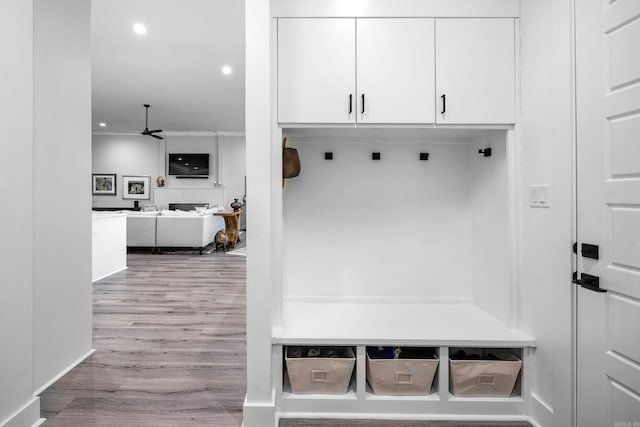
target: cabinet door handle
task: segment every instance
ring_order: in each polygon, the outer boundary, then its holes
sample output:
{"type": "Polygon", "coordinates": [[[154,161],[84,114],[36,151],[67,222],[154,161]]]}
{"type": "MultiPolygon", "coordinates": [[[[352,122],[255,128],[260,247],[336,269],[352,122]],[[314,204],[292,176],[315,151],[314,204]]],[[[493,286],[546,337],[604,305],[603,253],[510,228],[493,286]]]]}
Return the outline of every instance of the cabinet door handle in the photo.
{"type": "Polygon", "coordinates": [[[441,114],[444,114],[446,111],[446,94],[442,94],[444,95],[441,95],[442,103],[442,109],[441,114]]]}
{"type": "Polygon", "coordinates": [[[349,114],[352,114],[352,105],[353,105],[352,101],[353,95],[351,94],[349,94],[349,114]]]}
{"type": "Polygon", "coordinates": [[[365,95],[364,92],[361,96],[362,106],[361,113],[364,114],[365,112],[365,95]]]}

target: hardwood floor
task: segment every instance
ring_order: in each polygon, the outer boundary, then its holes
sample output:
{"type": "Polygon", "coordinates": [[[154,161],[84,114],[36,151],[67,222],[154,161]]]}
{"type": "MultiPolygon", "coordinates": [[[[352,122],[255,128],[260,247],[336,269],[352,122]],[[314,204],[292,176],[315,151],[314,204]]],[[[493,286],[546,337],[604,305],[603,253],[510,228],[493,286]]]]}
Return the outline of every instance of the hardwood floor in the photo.
{"type": "MultiPolygon", "coordinates": [[[[245,292],[246,258],[218,252],[200,256],[196,253],[174,253],[155,255],[144,253],[128,255],[128,269],[94,284],[94,354],[44,392],[41,396],[42,416],[47,418],[46,426],[54,427],[119,426],[196,426],[239,427],[242,422],[242,407],[245,391],[245,292]]],[[[530,427],[529,423],[481,423],[309,420],[282,420],[279,426],[286,427],[498,427],[530,427]]]]}
{"type": "Polygon", "coordinates": [[[94,284],[94,354],[47,390],[41,396],[42,416],[47,418],[46,426],[240,426],[242,421],[242,407],[245,391],[245,257],[220,253],[200,256],[179,254],[168,255],[128,254],[128,269],[94,284]]]}

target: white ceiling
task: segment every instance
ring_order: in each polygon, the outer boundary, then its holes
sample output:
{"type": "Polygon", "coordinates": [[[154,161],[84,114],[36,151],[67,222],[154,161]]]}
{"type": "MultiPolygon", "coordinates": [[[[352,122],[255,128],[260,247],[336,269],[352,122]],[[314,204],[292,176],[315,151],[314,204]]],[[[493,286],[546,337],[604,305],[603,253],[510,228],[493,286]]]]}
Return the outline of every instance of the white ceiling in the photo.
{"type": "Polygon", "coordinates": [[[95,131],[120,132],[139,132],[143,130],[145,117],[143,104],[151,104],[149,111],[149,128],[180,132],[244,132],[244,0],[92,0],[91,46],[92,52],[92,126],[95,131]],[[135,22],[144,23],[148,32],[142,36],[135,33],[132,28],[135,22]],[[226,75],[220,71],[225,64],[233,68],[232,75],[226,75]],[[100,122],[106,123],[108,127],[98,127],[100,122]]]}

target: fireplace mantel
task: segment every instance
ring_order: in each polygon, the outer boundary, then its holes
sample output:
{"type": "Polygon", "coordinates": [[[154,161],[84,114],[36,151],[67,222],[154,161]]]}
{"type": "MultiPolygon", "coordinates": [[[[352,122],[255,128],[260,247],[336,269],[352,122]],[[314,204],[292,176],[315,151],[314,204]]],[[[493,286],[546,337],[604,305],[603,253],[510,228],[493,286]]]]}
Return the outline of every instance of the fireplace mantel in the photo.
{"type": "Polygon", "coordinates": [[[154,189],[154,198],[156,206],[160,209],[168,209],[169,203],[206,203],[214,205],[225,205],[225,188],[205,188],[201,187],[195,188],[173,187],[162,187],[154,189]]]}

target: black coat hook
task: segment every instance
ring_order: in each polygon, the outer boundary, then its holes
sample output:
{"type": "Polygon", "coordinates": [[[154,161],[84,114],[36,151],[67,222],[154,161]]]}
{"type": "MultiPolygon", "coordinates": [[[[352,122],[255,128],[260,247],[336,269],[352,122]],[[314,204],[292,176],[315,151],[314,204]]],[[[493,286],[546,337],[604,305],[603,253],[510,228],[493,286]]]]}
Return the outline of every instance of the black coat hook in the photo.
{"type": "Polygon", "coordinates": [[[492,152],[491,148],[487,148],[483,149],[479,149],[478,152],[479,153],[484,155],[484,157],[488,157],[491,156],[492,152]]]}

